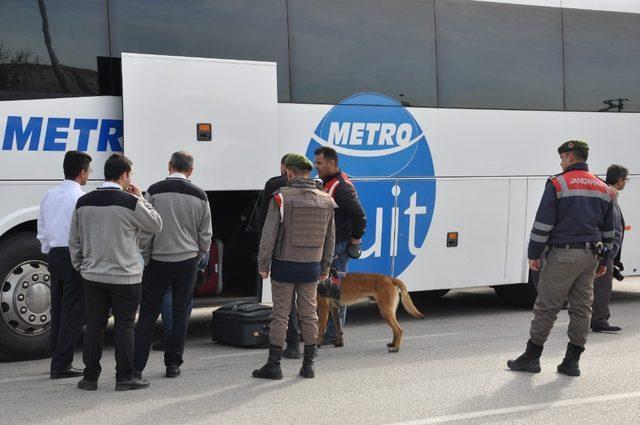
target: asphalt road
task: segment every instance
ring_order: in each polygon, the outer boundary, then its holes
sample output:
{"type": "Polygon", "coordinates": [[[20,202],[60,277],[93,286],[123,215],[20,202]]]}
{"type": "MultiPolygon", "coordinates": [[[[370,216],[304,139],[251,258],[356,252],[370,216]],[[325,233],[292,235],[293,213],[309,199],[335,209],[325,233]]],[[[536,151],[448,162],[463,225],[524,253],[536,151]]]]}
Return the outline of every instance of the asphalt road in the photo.
{"type": "MultiPolygon", "coordinates": [[[[75,388],[76,380],[48,380],[48,360],[0,364],[0,424],[399,424],[413,425],[442,423],[465,424],[634,424],[640,421],[640,279],[628,279],[618,285],[612,301],[612,322],[625,328],[620,334],[592,334],[581,364],[583,375],[577,379],[556,374],[555,367],[562,359],[566,345],[567,311],[561,313],[543,354],[542,373],[535,375],[515,373],[507,370],[505,361],[520,354],[526,342],[532,313],[502,306],[491,289],[454,291],[435,303],[415,302],[425,314],[425,320],[417,320],[400,311],[399,316],[405,335],[400,353],[388,354],[385,345],[391,338],[391,331],[378,315],[375,305],[366,304],[352,308],[349,312],[345,348],[324,347],[320,352],[314,380],[297,377],[300,360],[283,360],[284,380],[266,381],[251,378],[251,371],[264,363],[267,351],[237,349],[211,343],[209,336],[207,308],[197,310],[191,323],[182,376],[176,379],[163,378],[162,354],[153,352],[145,376],[151,380],[151,388],[133,392],[114,392],[113,349],[107,345],[103,359],[103,374],[96,392],[85,392],[75,388]]],[[[75,364],[81,366],[81,355],[78,351],[75,364]]]]}

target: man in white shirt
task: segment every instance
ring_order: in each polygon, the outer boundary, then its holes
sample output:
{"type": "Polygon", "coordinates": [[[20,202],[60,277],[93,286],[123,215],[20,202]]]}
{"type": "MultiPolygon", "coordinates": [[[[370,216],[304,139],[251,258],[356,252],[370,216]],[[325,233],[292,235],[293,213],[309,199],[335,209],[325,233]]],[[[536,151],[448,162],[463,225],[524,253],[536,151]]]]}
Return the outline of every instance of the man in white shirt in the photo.
{"type": "Polygon", "coordinates": [[[43,253],[48,254],[49,269],[51,277],[50,285],[51,295],[51,315],[50,348],[52,355],[50,375],[51,379],[69,378],[82,375],[82,370],[73,368],[72,363],[75,348],[80,338],[85,321],[84,294],[80,274],[72,266],[68,247],[69,231],[73,212],[77,201],[84,193],[81,188],[89,179],[91,158],[87,153],[76,151],[68,151],[63,162],[65,180],[58,186],[48,191],[42,200],[37,224],[38,230],[37,238],[41,244],[43,253]]]}

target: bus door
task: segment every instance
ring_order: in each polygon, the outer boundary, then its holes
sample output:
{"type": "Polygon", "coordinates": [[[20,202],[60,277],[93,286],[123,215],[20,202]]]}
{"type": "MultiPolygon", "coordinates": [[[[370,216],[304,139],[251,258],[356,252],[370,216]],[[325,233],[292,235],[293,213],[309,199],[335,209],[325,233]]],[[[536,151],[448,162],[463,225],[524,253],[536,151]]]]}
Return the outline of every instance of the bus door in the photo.
{"type": "MultiPolygon", "coordinates": [[[[173,152],[183,150],[192,153],[196,162],[191,180],[206,191],[211,202],[215,236],[224,246],[222,297],[226,298],[261,297],[261,284],[254,269],[257,250],[257,233],[246,232],[256,199],[266,180],[279,172],[280,153],[277,136],[278,116],[276,63],[195,58],[122,53],[124,140],[124,152],[133,162],[133,182],[143,189],[166,176],[170,157],[173,152]]],[[[262,299],[270,299],[268,293],[262,299]]]]}

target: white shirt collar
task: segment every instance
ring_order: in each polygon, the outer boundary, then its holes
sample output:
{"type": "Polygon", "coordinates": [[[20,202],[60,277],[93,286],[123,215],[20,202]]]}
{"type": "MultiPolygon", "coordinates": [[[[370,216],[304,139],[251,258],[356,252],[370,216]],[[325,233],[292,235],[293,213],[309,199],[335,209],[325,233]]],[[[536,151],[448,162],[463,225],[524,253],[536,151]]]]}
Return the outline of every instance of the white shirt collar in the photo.
{"type": "Polygon", "coordinates": [[[105,182],[99,187],[102,188],[114,188],[122,190],[122,188],[119,184],[112,182],[105,182]]]}
{"type": "Polygon", "coordinates": [[[81,186],[77,181],[73,180],[67,180],[69,179],[65,180],[61,183],[62,188],[63,187],[77,189],[81,189],[81,186]]]}
{"type": "Polygon", "coordinates": [[[182,179],[187,180],[187,178],[185,174],[179,172],[175,172],[175,173],[170,174],[169,178],[178,178],[182,179]]]}

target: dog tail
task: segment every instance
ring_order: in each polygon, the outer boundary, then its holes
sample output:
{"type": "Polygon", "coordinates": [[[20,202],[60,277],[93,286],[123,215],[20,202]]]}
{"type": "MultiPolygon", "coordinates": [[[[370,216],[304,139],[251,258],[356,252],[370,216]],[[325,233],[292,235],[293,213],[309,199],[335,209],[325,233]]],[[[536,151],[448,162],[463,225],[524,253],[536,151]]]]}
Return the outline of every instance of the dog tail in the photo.
{"type": "Polygon", "coordinates": [[[423,314],[416,308],[404,283],[400,280],[396,278],[391,278],[393,283],[400,291],[400,297],[402,305],[406,312],[412,316],[416,318],[424,318],[423,314]]]}

